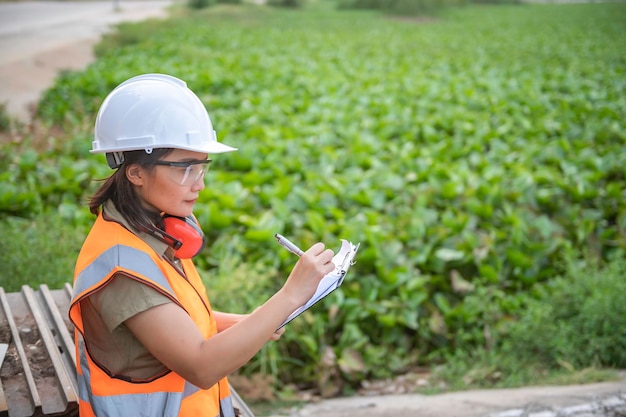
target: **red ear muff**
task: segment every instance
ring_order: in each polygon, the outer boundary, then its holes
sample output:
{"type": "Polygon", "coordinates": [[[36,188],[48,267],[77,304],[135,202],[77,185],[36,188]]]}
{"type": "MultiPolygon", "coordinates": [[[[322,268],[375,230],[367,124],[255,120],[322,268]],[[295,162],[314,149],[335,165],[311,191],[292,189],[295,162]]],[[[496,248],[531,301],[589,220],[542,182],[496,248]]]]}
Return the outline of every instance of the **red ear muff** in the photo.
{"type": "Polygon", "coordinates": [[[177,258],[184,259],[192,258],[201,252],[205,245],[205,241],[204,234],[194,218],[191,216],[184,218],[175,216],[165,215],[163,218],[165,232],[177,240],[181,242],[181,246],[175,250],[174,254],[177,258]]]}

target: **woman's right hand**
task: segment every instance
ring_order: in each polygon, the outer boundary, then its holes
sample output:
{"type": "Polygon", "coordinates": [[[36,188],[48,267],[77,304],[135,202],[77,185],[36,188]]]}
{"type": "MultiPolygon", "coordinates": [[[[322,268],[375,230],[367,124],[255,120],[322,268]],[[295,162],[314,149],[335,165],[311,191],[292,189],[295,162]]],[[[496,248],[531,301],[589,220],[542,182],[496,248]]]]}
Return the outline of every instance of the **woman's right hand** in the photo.
{"type": "Polygon", "coordinates": [[[316,290],[319,283],[324,276],[334,270],[336,266],[331,262],[335,252],[329,249],[325,249],[324,243],[318,242],[312,246],[303,254],[295,265],[286,282],[283,287],[283,289],[291,299],[296,300],[298,305],[302,305],[312,297],[316,290]]]}

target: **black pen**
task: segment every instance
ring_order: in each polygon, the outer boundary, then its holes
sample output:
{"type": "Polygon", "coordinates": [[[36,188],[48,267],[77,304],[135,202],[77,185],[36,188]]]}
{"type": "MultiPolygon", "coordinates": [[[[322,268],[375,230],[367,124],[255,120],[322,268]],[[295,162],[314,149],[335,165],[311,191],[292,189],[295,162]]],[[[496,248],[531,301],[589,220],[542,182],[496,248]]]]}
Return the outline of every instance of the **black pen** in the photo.
{"type": "Polygon", "coordinates": [[[276,239],[279,244],[284,247],[291,252],[299,257],[303,255],[305,253],[293,243],[283,236],[277,233],[275,236],[276,239]]]}

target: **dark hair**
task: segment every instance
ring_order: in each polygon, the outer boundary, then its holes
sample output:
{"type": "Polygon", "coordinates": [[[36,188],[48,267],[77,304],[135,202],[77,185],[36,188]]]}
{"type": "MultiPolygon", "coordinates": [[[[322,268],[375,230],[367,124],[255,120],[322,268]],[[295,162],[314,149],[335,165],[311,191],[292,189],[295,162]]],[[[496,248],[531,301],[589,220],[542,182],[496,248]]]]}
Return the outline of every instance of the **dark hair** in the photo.
{"type": "Polygon", "coordinates": [[[98,215],[102,206],[106,201],[111,200],[117,209],[133,228],[142,231],[148,230],[155,226],[160,226],[160,213],[154,213],[147,210],[143,207],[133,185],[128,179],[126,175],[126,171],[127,167],[133,164],[137,164],[141,167],[149,171],[153,169],[156,162],[172,152],[173,148],[159,148],[154,150],[149,154],[142,150],[124,152],[124,162],[104,183],[89,200],[89,206],[91,213],[98,215]]]}

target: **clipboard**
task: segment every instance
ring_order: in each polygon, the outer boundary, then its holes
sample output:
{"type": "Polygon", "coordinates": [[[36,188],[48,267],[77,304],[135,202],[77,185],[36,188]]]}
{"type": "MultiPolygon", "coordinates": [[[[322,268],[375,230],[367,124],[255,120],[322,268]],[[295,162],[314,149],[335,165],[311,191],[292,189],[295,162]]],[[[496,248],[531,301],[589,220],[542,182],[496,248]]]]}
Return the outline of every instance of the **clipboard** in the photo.
{"type": "Polygon", "coordinates": [[[332,271],[322,278],[314,295],[303,305],[294,311],[276,330],[280,329],[331,293],[342,284],[347,273],[351,266],[356,262],[355,259],[360,243],[354,244],[344,239],[341,239],[341,248],[333,258],[332,261],[336,268],[332,271]]]}

